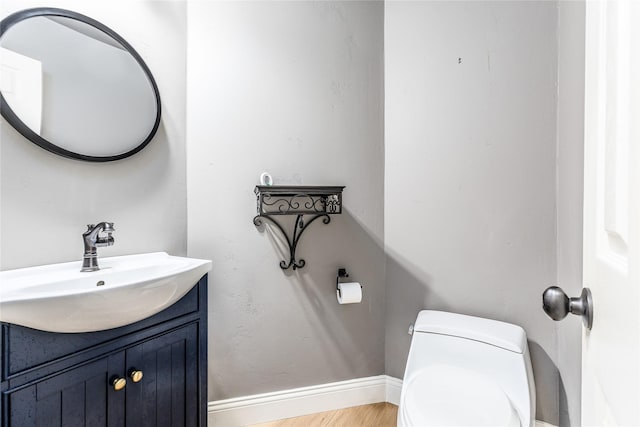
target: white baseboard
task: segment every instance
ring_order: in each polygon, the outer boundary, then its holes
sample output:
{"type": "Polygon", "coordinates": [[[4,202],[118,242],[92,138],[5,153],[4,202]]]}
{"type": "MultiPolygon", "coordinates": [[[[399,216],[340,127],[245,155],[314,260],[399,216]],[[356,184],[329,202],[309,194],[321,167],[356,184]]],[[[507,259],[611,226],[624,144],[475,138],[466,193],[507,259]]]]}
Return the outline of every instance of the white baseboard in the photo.
{"type": "Polygon", "coordinates": [[[386,401],[395,405],[399,405],[400,401],[400,397],[402,388],[402,380],[394,377],[386,376],[386,387],[385,389],[386,401]]]}
{"type": "MultiPolygon", "coordinates": [[[[267,393],[209,402],[208,407],[208,427],[237,427],[295,417],[316,413],[381,402],[387,402],[398,405],[400,401],[400,396],[403,380],[385,375],[370,377],[267,393]]],[[[551,424],[536,420],[535,427],[556,427],[551,424]]]]}
{"type": "Polygon", "coordinates": [[[236,427],[311,414],[321,412],[386,401],[387,389],[387,375],[376,376],[274,392],[210,402],[208,406],[208,425],[218,427],[236,427]]]}

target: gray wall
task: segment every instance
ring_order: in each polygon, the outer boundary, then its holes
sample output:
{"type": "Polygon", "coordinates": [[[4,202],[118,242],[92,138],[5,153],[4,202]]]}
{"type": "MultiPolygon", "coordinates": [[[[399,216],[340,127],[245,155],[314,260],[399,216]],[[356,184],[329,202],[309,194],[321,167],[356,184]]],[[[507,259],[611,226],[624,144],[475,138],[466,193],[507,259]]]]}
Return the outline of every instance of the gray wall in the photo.
{"type": "Polygon", "coordinates": [[[383,206],[383,4],[379,2],[194,2],[189,4],[188,101],[188,255],[214,260],[210,275],[209,400],[214,400],[368,376],[384,374],[384,297],[383,206]],[[343,215],[333,217],[329,226],[316,222],[304,233],[298,253],[308,264],[296,272],[280,270],[278,263],[284,256],[279,235],[271,230],[259,230],[251,223],[256,210],[253,189],[262,171],[270,171],[276,184],[345,185],[343,215]],[[339,306],[335,297],[336,268],[345,266],[353,279],[363,283],[364,293],[362,304],[339,306]]]}
{"type": "Polygon", "coordinates": [[[131,158],[106,164],[87,163],[56,156],[29,142],[14,130],[3,118],[0,122],[0,268],[5,269],[81,259],[83,248],[81,237],[87,223],[105,220],[115,221],[116,229],[114,247],[98,249],[100,256],[105,256],[165,250],[176,255],[184,255],[186,251],[186,181],[185,177],[186,81],[186,4],[179,2],[134,1],[130,2],[92,2],[55,0],[41,1],[2,1],[1,17],[27,7],[47,6],[71,9],[95,18],[115,30],[136,48],[154,74],[162,97],[163,118],[158,134],[147,148],[131,158]]]}
{"type": "Polygon", "coordinates": [[[540,309],[541,291],[556,280],[556,144],[557,4],[550,2],[477,2],[386,2],[385,15],[385,243],[387,258],[386,374],[402,378],[410,341],[407,329],[421,308],[437,309],[487,317],[522,325],[528,334],[537,390],[537,419],[558,424],[558,374],[554,360],[557,349],[555,326],[540,309]]]}
{"type": "Polygon", "coordinates": [[[569,2],[513,2],[387,3],[385,19],[381,2],[237,2],[109,2],[4,0],[0,16],[31,6],[65,7],[95,17],[121,34],[138,50],[154,73],[163,99],[163,123],[151,146],[132,158],[111,164],[91,164],[59,158],[33,145],[0,120],[0,269],[80,259],[84,224],[104,219],[116,221],[116,246],[100,249],[101,256],[162,250],[179,255],[187,253],[187,203],[189,208],[188,255],[214,260],[210,283],[210,400],[385,373],[402,378],[410,337],[405,332],[421,308],[443,309],[499,319],[523,325],[529,334],[538,391],[538,418],[555,424],[580,426],[580,323],[577,318],[554,324],[539,309],[540,292],[555,281],[573,296],[581,287],[582,131],[584,4],[569,2]],[[309,264],[300,272],[282,272],[277,265],[283,254],[279,235],[254,228],[251,221],[255,211],[254,185],[262,171],[269,170],[278,184],[344,184],[346,212],[327,225],[315,224],[305,234],[299,252],[309,264]],[[334,273],[342,265],[365,286],[363,304],[340,307],[335,301],[334,273]],[[386,28],[386,105],[383,94],[383,23],[386,28]],[[382,124],[386,127],[386,167],[382,124]],[[185,156],[186,130],[190,139],[185,156]]]}
{"type": "MultiPolygon", "coordinates": [[[[582,286],[582,227],[584,92],[585,3],[581,1],[559,3],[558,28],[558,130],[557,173],[557,230],[558,276],[557,283],[571,296],[579,296],[582,286]]],[[[578,316],[570,316],[557,324],[557,362],[560,374],[559,391],[560,426],[581,426],[581,354],[582,322],[578,316]]]]}

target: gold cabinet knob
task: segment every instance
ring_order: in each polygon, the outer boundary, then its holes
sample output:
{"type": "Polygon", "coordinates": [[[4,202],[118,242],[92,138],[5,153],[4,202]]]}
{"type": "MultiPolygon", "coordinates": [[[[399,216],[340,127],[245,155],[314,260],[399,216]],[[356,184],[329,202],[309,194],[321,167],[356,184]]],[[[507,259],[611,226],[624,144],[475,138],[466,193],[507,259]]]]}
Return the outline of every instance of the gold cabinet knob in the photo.
{"type": "Polygon", "coordinates": [[[112,379],[111,384],[113,387],[115,391],[119,391],[125,388],[126,384],[126,379],[121,377],[116,377],[112,379]]]}
{"type": "Polygon", "coordinates": [[[134,368],[129,371],[129,376],[135,384],[142,380],[143,376],[143,372],[134,368]]]}

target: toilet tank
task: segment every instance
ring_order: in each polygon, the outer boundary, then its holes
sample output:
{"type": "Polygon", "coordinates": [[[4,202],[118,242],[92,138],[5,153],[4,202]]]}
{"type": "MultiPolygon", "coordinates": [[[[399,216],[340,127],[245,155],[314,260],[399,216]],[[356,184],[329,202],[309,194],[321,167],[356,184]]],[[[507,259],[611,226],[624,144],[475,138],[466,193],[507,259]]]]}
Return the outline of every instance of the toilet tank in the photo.
{"type": "Polygon", "coordinates": [[[440,365],[464,368],[486,376],[496,382],[504,391],[521,417],[521,426],[533,426],[535,419],[535,389],[525,331],[519,326],[503,322],[482,318],[440,311],[424,310],[419,313],[414,326],[414,331],[404,379],[408,380],[425,368],[440,365]]]}

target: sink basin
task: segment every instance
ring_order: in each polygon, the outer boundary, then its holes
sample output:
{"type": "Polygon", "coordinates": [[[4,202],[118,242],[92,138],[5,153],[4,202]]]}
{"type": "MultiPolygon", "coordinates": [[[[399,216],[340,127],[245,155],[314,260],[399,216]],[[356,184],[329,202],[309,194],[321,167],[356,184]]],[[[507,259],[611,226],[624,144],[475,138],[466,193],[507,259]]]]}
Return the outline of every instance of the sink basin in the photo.
{"type": "Polygon", "coordinates": [[[93,272],[80,272],[82,261],[48,265],[0,272],[0,321],[52,332],[78,333],[103,330],[127,325],[156,314],[182,298],[211,267],[211,261],[190,258],[171,256],[163,252],[105,258],[99,258],[100,270],[93,272]]]}

